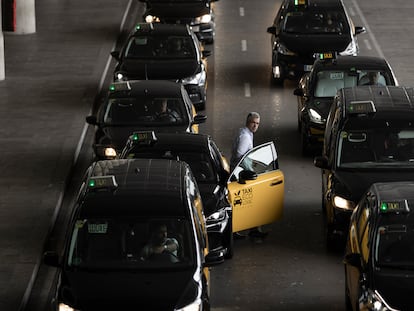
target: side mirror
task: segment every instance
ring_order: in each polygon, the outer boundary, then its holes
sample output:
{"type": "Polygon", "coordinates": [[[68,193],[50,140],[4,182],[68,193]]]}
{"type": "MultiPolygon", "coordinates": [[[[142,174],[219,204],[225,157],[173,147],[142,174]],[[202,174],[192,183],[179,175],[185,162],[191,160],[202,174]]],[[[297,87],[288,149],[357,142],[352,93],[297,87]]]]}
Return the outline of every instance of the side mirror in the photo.
{"type": "Polygon", "coordinates": [[[314,158],[314,165],[319,168],[324,169],[329,169],[328,160],[329,159],[325,156],[318,156],[314,158]]]}
{"type": "Polygon", "coordinates": [[[203,50],[202,53],[203,58],[210,56],[212,53],[210,50],[203,50]]]}
{"type": "Polygon", "coordinates": [[[296,88],[293,93],[293,94],[297,96],[302,96],[300,97],[304,96],[304,92],[302,88],[296,88]]]}
{"type": "Polygon", "coordinates": [[[239,183],[244,184],[246,180],[253,180],[257,179],[257,173],[253,171],[247,170],[242,170],[239,174],[239,183]]]}
{"type": "Polygon", "coordinates": [[[48,251],[43,254],[43,261],[46,265],[54,267],[59,267],[61,266],[58,253],[54,251],[48,251]]]}
{"type": "Polygon", "coordinates": [[[97,123],[97,117],[93,115],[88,116],[86,118],[86,122],[89,124],[93,125],[97,125],[98,121],[97,123]]]}
{"type": "Polygon", "coordinates": [[[366,28],[361,26],[357,26],[354,28],[355,34],[355,35],[362,34],[360,33],[364,33],[366,32],[366,28]]]}
{"type": "Polygon", "coordinates": [[[211,251],[205,256],[205,261],[204,266],[207,267],[211,267],[220,264],[224,262],[224,250],[220,249],[221,250],[211,251]]]}
{"type": "Polygon", "coordinates": [[[344,263],[360,269],[361,267],[361,255],[357,253],[350,253],[345,256],[343,261],[344,263]]]}
{"type": "Polygon", "coordinates": [[[119,58],[120,52],[118,51],[112,51],[110,54],[111,56],[117,60],[119,60],[119,58]]]}
{"type": "Polygon", "coordinates": [[[194,116],[194,119],[193,124],[198,124],[205,123],[207,119],[207,116],[204,115],[200,115],[198,114],[194,116]]]}
{"type": "Polygon", "coordinates": [[[271,26],[267,28],[267,31],[268,33],[276,35],[276,27],[275,26],[271,26]]]}

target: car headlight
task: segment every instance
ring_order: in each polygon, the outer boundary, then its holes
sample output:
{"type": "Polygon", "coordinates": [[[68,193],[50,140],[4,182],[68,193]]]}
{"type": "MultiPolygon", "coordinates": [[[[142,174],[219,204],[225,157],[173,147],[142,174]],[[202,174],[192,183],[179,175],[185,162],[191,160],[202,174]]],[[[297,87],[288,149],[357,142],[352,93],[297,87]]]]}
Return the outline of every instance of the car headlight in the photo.
{"type": "Polygon", "coordinates": [[[145,20],[147,23],[158,22],[160,21],[158,17],[151,15],[147,15],[146,17],[145,15],[145,20]]]}
{"type": "Polygon", "coordinates": [[[369,290],[369,291],[366,297],[362,297],[362,301],[360,301],[360,310],[385,311],[399,311],[389,306],[378,292],[379,291],[375,291],[369,290]]]}
{"type": "Polygon", "coordinates": [[[126,81],[128,80],[126,76],[121,72],[115,72],[114,75],[114,82],[119,82],[126,81]]]}
{"type": "Polygon", "coordinates": [[[208,23],[212,21],[212,17],[211,14],[207,14],[203,15],[194,19],[194,23],[192,24],[195,24],[208,23]]]}
{"type": "Polygon", "coordinates": [[[70,306],[63,303],[59,303],[58,307],[58,311],[76,311],[78,310],[71,307],[70,306]]]}
{"type": "Polygon", "coordinates": [[[201,311],[202,309],[202,301],[201,299],[197,299],[197,300],[188,305],[178,309],[175,309],[175,311],[201,311]]]}
{"type": "Polygon", "coordinates": [[[224,219],[225,219],[226,215],[226,211],[223,209],[212,214],[206,218],[206,222],[208,223],[211,222],[215,222],[220,221],[224,219]]]}
{"type": "Polygon", "coordinates": [[[200,86],[201,86],[205,85],[206,79],[206,74],[204,70],[201,71],[193,76],[185,78],[182,79],[182,83],[185,84],[196,84],[200,86]]]}
{"type": "Polygon", "coordinates": [[[276,47],[278,52],[278,53],[289,56],[293,56],[298,55],[295,52],[291,51],[284,46],[283,44],[279,43],[278,43],[276,47]]]}
{"type": "Polygon", "coordinates": [[[116,158],[117,154],[116,150],[112,146],[102,145],[96,145],[96,155],[99,157],[108,159],[112,159],[116,158]]]}
{"type": "Polygon", "coordinates": [[[356,56],[358,52],[358,49],[355,41],[353,40],[351,40],[351,41],[345,50],[339,53],[340,55],[345,56],[356,56]]]}
{"type": "Polygon", "coordinates": [[[335,195],[333,198],[333,203],[334,207],[341,209],[348,210],[353,210],[355,206],[354,202],[351,201],[339,196],[335,195]]]}
{"type": "Polygon", "coordinates": [[[321,116],[317,111],[313,109],[309,109],[309,113],[310,121],[314,123],[316,123],[323,124],[324,122],[323,118],[321,116]]]}

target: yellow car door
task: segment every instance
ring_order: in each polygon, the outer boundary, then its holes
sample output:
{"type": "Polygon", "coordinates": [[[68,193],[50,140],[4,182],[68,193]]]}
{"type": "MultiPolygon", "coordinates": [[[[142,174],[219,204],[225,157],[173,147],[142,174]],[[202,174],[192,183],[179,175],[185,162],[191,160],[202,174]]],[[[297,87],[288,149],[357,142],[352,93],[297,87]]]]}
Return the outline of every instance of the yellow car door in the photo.
{"type": "Polygon", "coordinates": [[[278,162],[276,150],[273,142],[269,142],[254,148],[244,155],[244,156],[231,174],[228,183],[229,198],[233,209],[233,232],[244,230],[258,226],[268,224],[280,219],[283,213],[284,199],[284,174],[278,167],[278,162]]]}

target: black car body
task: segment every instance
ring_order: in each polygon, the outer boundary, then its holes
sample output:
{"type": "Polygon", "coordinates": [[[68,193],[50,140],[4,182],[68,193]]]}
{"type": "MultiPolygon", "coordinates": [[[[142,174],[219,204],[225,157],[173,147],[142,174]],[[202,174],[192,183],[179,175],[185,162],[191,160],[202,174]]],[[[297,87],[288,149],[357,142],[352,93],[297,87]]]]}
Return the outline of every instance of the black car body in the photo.
{"type": "Polygon", "coordinates": [[[129,37],[126,42],[121,51],[114,51],[110,53],[117,61],[114,73],[114,81],[137,80],[171,80],[183,83],[192,101],[197,109],[201,110],[205,108],[207,83],[207,63],[205,57],[211,53],[204,50],[194,33],[188,25],[180,24],[144,23],[139,23],[129,37]]]}
{"type": "Polygon", "coordinates": [[[377,82],[378,85],[398,85],[397,80],[389,63],[383,58],[367,56],[343,56],[335,57],[335,53],[324,53],[314,63],[310,72],[305,73],[299,82],[298,88],[294,90],[294,94],[298,96],[298,129],[301,134],[301,139],[302,151],[304,155],[310,154],[312,151],[319,150],[322,145],[326,122],[327,117],[336,92],[343,87],[353,87],[359,85],[366,85],[369,83],[368,76],[373,73],[379,74],[379,78],[377,82]]]}
{"type": "Polygon", "coordinates": [[[229,169],[227,161],[215,143],[209,135],[201,134],[186,133],[182,134],[170,133],[136,132],[129,139],[125,147],[121,153],[120,158],[164,158],[179,159],[188,163],[197,181],[203,202],[204,212],[206,218],[207,230],[209,237],[209,244],[211,249],[216,249],[223,248],[226,252],[226,258],[231,258],[233,253],[232,210],[228,197],[227,182],[229,175],[229,169]]]}
{"type": "Polygon", "coordinates": [[[364,193],[352,215],[351,218],[344,260],[345,274],[345,295],[347,311],[371,310],[392,311],[412,309],[412,299],[414,292],[414,249],[413,245],[414,235],[414,181],[404,182],[375,183],[364,193]]]}
{"type": "Polygon", "coordinates": [[[92,115],[87,117],[86,120],[89,124],[96,126],[93,146],[94,152],[97,159],[107,159],[114,158],[122,149],[131,133],[138,130],[151,130],[174,132],[198,132],[198,124],[206,121],[206,116],[197,114],[195,109],[185,89],[182,84],[169,81],[157,80],[144,80],[140,81],[130,81],[118,82],[111,84],[108,96],[99,108],[96,116],[92,115]],[[161,119],[157,118],[156,113],[157,106],[164,100],[168,100],[168,106],[179,114],[180,118],[172,120],[161,119]]]}
{"type": "Polygon", "coordinates": [[[397,86],[360,86],[351,88],[344,88],[338,91],[327,119],[322,156],[315,157],[314,164],[322,170],[322,207],[326,213],[328,246],[337,244],[336,233],[343,234],[348,227],[349,219],[353,209],[365,190],[375,182],[382,182],[408,180],[413,180],[414,176],[414,92],[413,88],[397,86]]]}
{"type": "Polygon", "coordinates": [[[146,10],[144,14],[144,20],[147,22],[157,22],[173,24],[175,23],[182,24],[186,24],[190,26],[197,36],[199,40],[205,43],[213,43],[215,35],[215,19],[213,3],[211,3],[219,0],[143,0],[139,0],[146,3],[146,10]]]}
{"type": "Polygon", "coordinates": [[[57,251],[47,251],[44,255],[44,263],[60,268],[53,303],[53,310],[120,310],[183,310],[191,306],[199,310],[209,310],[209,266],[223,262],[223,253],[209,251],[201,200],[197,185],[189,167],[185,162],[159,159],[132,159],[128,160],[109,160],[94,162],[87,171],[81,187],[79,197],[75,203],[67,233],[63,256],[58,256],[57,251]],[[179,244],[178,253],[174,255],[165,248],[163,252],[148,258],[143,258],[141,252],[150,239],[150,229],[157,223],[161,223],[168,227],[168,236],[176,239],[179,244]]]}
{"type": "Polygon", "coordinates": [[[335,52],[341,55],[356,55],[358,52],[358,44],[355,35],[365,31],[364,27],[355,27],[348,15],[341,0],[284,0],[275,18],[272,26],[268,27],[267,32],[271,34],[272,62],[272,81],[278,84],[283,84],[284,79],[299,79],[305,71],[309,71],[315,59],[314,53],[335,52]]]}

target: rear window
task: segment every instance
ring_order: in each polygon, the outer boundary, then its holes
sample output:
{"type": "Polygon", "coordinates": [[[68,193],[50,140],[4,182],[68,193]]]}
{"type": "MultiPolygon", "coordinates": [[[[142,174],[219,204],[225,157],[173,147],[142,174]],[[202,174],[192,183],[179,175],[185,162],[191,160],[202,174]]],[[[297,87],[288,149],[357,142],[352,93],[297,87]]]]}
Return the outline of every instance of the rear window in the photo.
{"type": "Polygon", "coordinates": [[[286,17],[283,28],[285,32],[290,33],[313,34],[340,34],[348,32],[348,27],[347,20],[345,16],[342,12],[331,11],[326,12],[306,11],[300,12],[292,12],[287,14],[286,17]]]}

